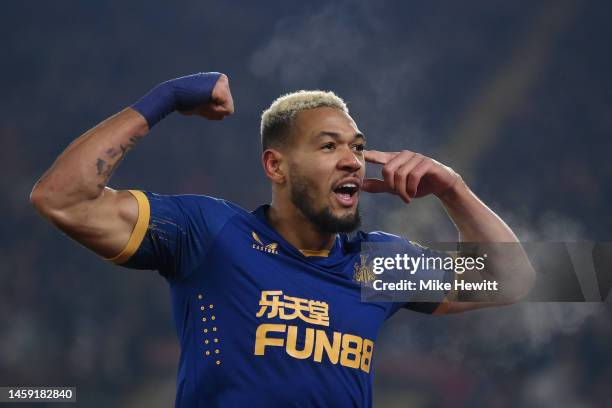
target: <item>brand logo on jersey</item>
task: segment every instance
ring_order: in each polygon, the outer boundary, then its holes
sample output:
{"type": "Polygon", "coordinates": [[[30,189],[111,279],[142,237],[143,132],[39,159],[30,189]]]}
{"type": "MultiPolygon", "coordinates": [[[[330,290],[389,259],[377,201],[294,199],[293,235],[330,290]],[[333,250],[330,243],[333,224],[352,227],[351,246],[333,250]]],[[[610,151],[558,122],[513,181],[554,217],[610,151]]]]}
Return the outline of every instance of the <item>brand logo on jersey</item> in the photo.
{"type": "Polygon", "coordinates": [[[360,255],[360,264],[355,262],[354,269],[353,280],[360,283],[365,284],[372,282],[375,278],[375,275],[372,270],[372,266],[366,264],[367,257],[364,255],[360,255]]]}
{"type": "Polygon", "coordinates": [[[252,244],[252,248],[260,251],[278,255],[278,250],[277,252],[278,244],[279,243],[274,243],[264,244],[263,242],[258,236],[256,232],[252,231],[252,237],[255,241],[256,242],[252,244]]]}
{"type": "Polygon", "coordinates": [[[259,318],[284,320],[288,323],[297,320],[320,327],[306,327],[302,324],[266,323],[259,324],[255,334],[254,355],[265,357],[267,349],[276,347],[283,348],[288,355],[297,359],[311,359],[315,362],[320,363],[327,359],[331,364],[337,364],[369,373],[373,354],[374,344],[372,340],[353,334],[324,330],[320,326],[330,327],[329,306],[327,302],[295,297],[284,294],[282,290],[261,291],[260,308],[255,317],[259,318]]]}

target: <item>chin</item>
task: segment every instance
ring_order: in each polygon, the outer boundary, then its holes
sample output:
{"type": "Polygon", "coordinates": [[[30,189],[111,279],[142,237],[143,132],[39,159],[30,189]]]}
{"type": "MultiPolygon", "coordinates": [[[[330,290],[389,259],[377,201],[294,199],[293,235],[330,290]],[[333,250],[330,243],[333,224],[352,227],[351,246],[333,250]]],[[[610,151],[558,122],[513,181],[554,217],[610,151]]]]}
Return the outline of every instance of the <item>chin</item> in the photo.
{"type": "Polygon", "coordinates": [[[329,208],[321,213],[317,223],[322,230],[334,233],[349,233],[358,229],[361,223],[360,216],[357,205],[356,207],[337,209],[333,210],[329,208]]]}
{"type": "Polygon", "coordinates": [[[333,211],[334,216],[335,216],[340,219],[345,219],[352,218],[356,216],[358,210],[356,206],[352,208],[344,208],[333,211]]]}

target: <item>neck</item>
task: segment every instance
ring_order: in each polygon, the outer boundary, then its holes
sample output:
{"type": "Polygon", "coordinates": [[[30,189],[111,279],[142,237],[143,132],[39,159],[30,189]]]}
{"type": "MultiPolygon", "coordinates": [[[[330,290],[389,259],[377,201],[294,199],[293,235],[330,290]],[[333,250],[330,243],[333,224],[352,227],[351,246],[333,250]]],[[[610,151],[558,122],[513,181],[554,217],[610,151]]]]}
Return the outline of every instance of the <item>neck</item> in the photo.
{"type": "Polygon", "coordinates": [[[315,251],[332,249],[336,234],[323,232],[319,230],[294,206],[290,203],[283,205],[277,201],[273,200],[269,209],[266,215],[269,223],[283,238],[296,248],[300,250],[311,250],[315,251]]]}

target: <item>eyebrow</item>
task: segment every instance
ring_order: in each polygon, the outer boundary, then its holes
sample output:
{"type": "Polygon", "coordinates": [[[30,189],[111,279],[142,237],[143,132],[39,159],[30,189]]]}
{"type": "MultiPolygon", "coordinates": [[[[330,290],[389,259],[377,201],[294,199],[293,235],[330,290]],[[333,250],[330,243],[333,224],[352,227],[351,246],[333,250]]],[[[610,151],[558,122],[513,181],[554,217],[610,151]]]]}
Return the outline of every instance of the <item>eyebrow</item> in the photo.
{"type": "MultiPolygon", "coordinates": [[[[317,134],[317,136],[321,137],[328,136],[333,138],[337,140],[342,136],[339,133],[330,131],[322,131],[317,134]]],[[[354,136],[354,137],[353,141],[358,139],[362,139],[364,141],[366,140],[365,136],[361,132],[357,132],[354,136]]]]}

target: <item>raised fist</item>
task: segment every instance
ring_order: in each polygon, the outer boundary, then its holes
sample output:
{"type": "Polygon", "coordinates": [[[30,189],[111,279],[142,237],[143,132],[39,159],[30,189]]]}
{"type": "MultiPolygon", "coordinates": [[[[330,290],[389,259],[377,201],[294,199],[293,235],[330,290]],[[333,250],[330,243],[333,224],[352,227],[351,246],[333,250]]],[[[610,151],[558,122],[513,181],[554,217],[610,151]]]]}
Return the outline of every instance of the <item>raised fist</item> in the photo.
{"type": "Polygon", "coordinates": [[[225,74],[221,74],[217,80],[212,91],[210,98],[207,102],[198,104],[195,107],[191,106],[178,107],[179,112],[186,115],[197,115],[205,117],[212,120],[221,120],[234,113],[234,106],[229,84],[229,79],[225,74]]]}

